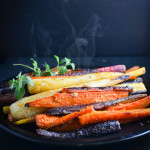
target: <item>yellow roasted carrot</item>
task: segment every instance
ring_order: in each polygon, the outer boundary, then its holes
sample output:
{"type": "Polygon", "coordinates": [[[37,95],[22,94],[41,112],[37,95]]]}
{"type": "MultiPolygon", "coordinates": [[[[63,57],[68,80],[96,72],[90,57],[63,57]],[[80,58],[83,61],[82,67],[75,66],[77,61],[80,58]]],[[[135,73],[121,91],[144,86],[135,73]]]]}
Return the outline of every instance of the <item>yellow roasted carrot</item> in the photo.
{"type": "Polygon", "coordinates": [[[133,93],[143,93],[147,91],[147,90],[143,82],[138,82],[140,83],[131,83],[121,84],[115,85],[113,86],[120,87],[127,87],[128,86],[133,88],[133,93]]]}
{"type": "Polygon", "coordinates": [[[146,71],[145,67],[141,67],[143,68],[140,68],[136,70],[129,72],[126,73],[126,74],[131,76],[136,77],[140,76],[146,73],[146,71]]]}
{"type": "Polygon", "coordinates": [[[34,94],[50,90],[52,90],[67,87],[69,87],[81,84],[92,81],[94,81],[102,79],[106,79],[114,77],[117,77],[123,75],[123,73],[113,72],[98,72],[100,73],[95,73],[83,75],[77,76],[62,76],[40,77],[32,77],[32,78],[34,85],[35,86],[30,86],[32,85],[28,84],[28,91],[32,94],[34,94]]]}
{"type": "Polygon", "coordinates": [[[139,66],[135,66],[133,67],[129,68],[131,69],[126,70],[126,73],[137,70],[138,68],[139,70],[139,66]]]}
{"type": "Polygon", "coordinates": [[[10,111],[13,116],[15,120],[19,120],[27,118],[33,117],[37,114],[39,114],[44,112],[48,109],[46,108],[42,108],[41,106],[41,108],[25,107],[23,106],[27,103],[31,101],[37,100],[38,99],[47,97],[51,96],[61,90],[62,89],[58,89],[56,90],[52,90],[41,93],[39,93],[35,95],[30,96],[22,98],[21,100],[17,101],[14,103],[10,105],[10,111]]]}
{"type": "Polygon", "coordinates": [[[10,107],[8,106],[4,106],[3,109],[3,113],[5,114],[9,114],[10,112],[10,107]]]}
{"type": "Polygon", "coordinates": [[[19,125],[27,124],[30,123],[35,122],[35,117],[30,117],[32,118],[28,118],[24,119],[14,122],[14,124],[19,125]]]}

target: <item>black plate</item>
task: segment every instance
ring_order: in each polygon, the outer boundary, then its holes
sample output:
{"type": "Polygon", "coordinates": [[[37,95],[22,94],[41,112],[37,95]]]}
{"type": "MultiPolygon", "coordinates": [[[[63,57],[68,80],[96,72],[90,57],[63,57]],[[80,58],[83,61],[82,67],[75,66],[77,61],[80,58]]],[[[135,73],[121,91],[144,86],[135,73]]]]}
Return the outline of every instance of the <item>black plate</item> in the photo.
{"type": "MultiPolygon", "coordinates": [[[[2,107],[0,107],[0,128],[4,129],[4,130],[17,136],[27,140],[36,142],[41,143],[49,144],[54,145],[97,145],[122,141],[125,140],[132,139],[149,133],[150,131],[150,118],[148,118],[130,123],[123,125],[121,125],[122,128],[120,132],[118,132],[111,134],[99,137],[83,138],[77,139],[67,139],[49,138],[38,135],[35,131],[36,128],[35,123],[31,124],[24,125],[20,126],[17,126],[13,124],[7,120],[7,116],[3,114],[2,109],[2,107]]],[[[148,91],[150,91],[150,84],[148,81],[144,80],[144,82],[146,86],[148,91]]]]}

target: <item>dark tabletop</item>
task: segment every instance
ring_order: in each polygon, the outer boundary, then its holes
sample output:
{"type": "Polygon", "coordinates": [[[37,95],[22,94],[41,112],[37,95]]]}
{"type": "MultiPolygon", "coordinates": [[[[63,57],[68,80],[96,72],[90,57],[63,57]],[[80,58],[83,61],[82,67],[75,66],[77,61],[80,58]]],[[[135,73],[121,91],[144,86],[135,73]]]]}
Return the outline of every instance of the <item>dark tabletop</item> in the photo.
{"type": "MultiPolygon", "coordinates": [[[[33,149],[33,148],[37,150],[46,149],[60,149],[65,148],[66,150],[71,149],[116,149],[116,150],[120,149],[125,150],[125,149],[132,150],[130,149],[143,150],[149,150],[150,148],[150,134],[130,140],[111,144],[99,145],[85,147],[83,146],[73,147],[69,146],[63,147],[65,146],[59,146],[39,144],[22,139],[11,134],[1,129],[0,130],[0,150],[14,150],[12,149],[19,150],[28,150],[33,149]]],[[[135,65],[144,66],[146,67],[147,71],[146,75],[145,76],[148,80],[150,76],[150,57],[99,57],[97,58],[82,58],[76,59],[72,58],[72,60],[78,65],[76,66],[81,65],[81,67],[93,67],[113,65],[121,64],[125,64],[128,68],[135,65]]],[[[0,81],[1,81],[17,74],[22,70],[23,71],[29,71],[24,69],[21,67],[13,67],[12,64],[15,63],[31,64],[29,58],[25,58],[23,57],[21,58],[1,58],[0,61],[0,81]]],[[[53,65],[52,66],[52,67],[56,65],[54,59],[46,58],[35,58],[37,59],[41,67],[42,62],[45,61],[53,65]]]]}

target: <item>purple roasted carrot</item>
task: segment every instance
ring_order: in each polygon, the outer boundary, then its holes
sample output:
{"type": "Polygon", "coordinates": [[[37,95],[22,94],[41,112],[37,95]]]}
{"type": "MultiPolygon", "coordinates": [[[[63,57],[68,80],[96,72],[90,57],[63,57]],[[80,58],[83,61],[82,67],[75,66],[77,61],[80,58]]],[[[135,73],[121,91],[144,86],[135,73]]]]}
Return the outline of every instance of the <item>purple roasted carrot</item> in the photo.
{"type": "Polygon", "coordinates": [[[115,65],[117,66],[112,66],[100,68],[92,69],[83,70],[83,71],[72,72],[62,75],[63,76],[74,76],[87,74],[101,72],[118,72],[125,73],[126,71],[126,66],[124,65],[115,65]]]}

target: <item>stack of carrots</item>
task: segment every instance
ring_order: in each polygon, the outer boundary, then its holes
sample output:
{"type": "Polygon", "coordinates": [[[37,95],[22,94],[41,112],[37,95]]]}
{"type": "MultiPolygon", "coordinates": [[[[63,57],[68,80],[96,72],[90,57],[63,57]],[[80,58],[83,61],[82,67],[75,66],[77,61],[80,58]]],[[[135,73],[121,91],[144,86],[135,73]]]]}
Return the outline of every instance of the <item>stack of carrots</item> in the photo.
{"type": "Polygon", "coordinates": [[[135,66],[126,71],[125,65],[118,65],[114,66],[94,69],[88,70],[84,70],[68,71],[66,75],[53,77],[52,78],[48,77],[31,77],[35,84],[35,87],[29,87],[29,92],[36,95],[39,91],[44,92],[49,90],[53,93],[45,96],[40,95],[39,98],[30,97],[30,99],[26,100],[22,99],[23,103],[19,104],[17,102],[10,107],[10,112],[8,111],[8,107],[4,107],[4,112],[7,113],[9,112],[9,120],[14,122],[17,125],[34,122],[34,120],[39,128],[47,129],[51,131],[60,132],[66,132],[74,130],[81,128],[86,125],[91,124],[108,121],[118,120],[121,124],[126,123],[150,116],[150,108],[145,108],[150,105],[150,96],[147,96],[146,92],[146,88],[143,83],[142,78],[138,78],[145,73],[145,68],[139,68],[139,66],[135,66]],[[22,111],[26,111],[25,115],[18,115],[16,111],[12,108],[17,106],[18,111],[22,107],[22,111]],[[53,87],[46,86],[45,88],[43,82],[46,82],[53,87]],[[88,77],[87,82],[83,78],[88,77]],[[66,83],[72,80],[72,86],[71,83],[66,83]],[[59,85],[53,85],[55,82],[59,85]],[[33,114],[29,115],[31,111],[33,114]]]}

